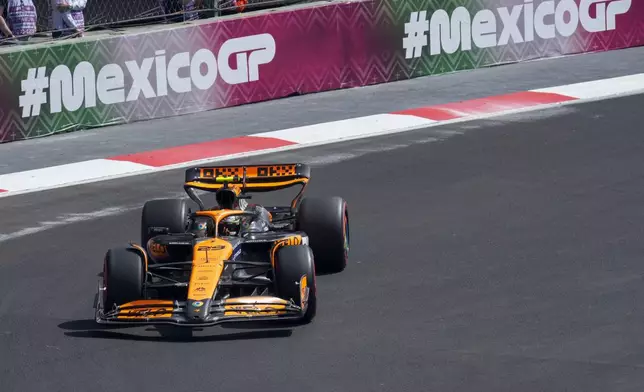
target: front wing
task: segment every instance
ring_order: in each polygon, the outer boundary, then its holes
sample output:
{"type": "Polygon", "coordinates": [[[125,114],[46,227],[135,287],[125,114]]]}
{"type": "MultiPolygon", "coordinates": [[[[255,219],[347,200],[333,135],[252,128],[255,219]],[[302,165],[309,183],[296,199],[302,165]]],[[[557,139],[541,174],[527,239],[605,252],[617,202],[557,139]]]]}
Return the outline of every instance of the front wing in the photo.
{"type": "MultiPolygon", "coordinates": [[[[142,324],[148,325],[159,324],[168,324],[182,326],[212,326],[229,322],[256,322],[272,320],[297,320],[302,318],[307,310],[307,302],[297,305],[292,301],[288,301],[275,297],[259,296],[232,298],[216,301],[180,301],[158,300],[140,300],[127,303],[108,310],[103,308],[103,300],[104,288],[99,286],[95,307],[95,321],[100,324],[127,324],[131,325],[142,324]]],[[[306,293],[308,298],[308,287],[306,293]]]]}

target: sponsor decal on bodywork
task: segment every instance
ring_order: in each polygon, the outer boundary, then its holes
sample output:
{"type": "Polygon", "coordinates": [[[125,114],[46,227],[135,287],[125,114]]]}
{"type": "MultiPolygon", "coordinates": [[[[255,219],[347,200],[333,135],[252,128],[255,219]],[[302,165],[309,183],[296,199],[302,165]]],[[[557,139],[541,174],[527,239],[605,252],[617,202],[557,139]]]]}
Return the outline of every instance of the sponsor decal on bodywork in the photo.
{"type": "MultiPolygon", "coordinates": [[[[283,239],[276,241],[272,248],[271,253],[271,264],[275,267],[275,257],[277,250],[282,247],[287,246],[292,246],[301,245],[304,243],[302,235],[294,235],[283,239]]],[[[308,238],[305,239],[308,240],[308,238]]]]}
{"type": "Polygon", "coordinates": [[[308,305],[309,292],[307,276],[303,275],[300,280],[299,284],[300,288],[300,295],[301,305],[302,309],[306,309],[308,305]]]}

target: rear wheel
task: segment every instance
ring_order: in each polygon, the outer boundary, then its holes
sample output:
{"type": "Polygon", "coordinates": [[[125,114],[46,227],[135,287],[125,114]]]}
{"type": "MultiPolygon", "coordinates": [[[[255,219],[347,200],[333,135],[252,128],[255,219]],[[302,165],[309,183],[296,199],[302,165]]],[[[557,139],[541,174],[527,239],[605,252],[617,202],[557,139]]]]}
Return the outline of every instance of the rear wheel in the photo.
{"type": "Polygon", "coordinates": [[[302,320],[303,323],[308,323],[312,321],[316,314],[317,306],[317,295],[315,273],[314,259],[312,250],[306,245],[299,245],[295,246],[286,246],[279,249],[276,254],[275,273],[275,280],[278,297],[288,300],[292,299],[298,306],[302,300],[301,282],[303,277],[306,277],[306,288],[308,288],[307,309],[302,320]]]}
{"type": "Polygon", "coordinates": [[[186,201],[181,199],[162,199],[149,201],[144,205],[141,220],[141,246],[146,247],[149,240],[153,237],[160,234],[159,230],[163,229],[167,230],[171,233],[182,233],[186,232],[189,213],[186,201]]]}
{"type": "Polygon", "coordinates": [[[105,287],[104,307],[106,311],[111,310],[114,305],[120,305],[143,298],[143,292],[145,272],[144,262],[140,254],[137,250],[129,248],[113,248],[108,251],[105,257],[103,278],[105,287]]]}
{"type": "Polygon", "coordinates": [[[297,213],[297,229],[306,233],[309,238],[309,244],[315,256],[316,270],[320,273],[335,273],[343,271],[347,266],[349,254],[349,217],[347,203],[340,197],[330,198],[304,198],[297,213]]]}

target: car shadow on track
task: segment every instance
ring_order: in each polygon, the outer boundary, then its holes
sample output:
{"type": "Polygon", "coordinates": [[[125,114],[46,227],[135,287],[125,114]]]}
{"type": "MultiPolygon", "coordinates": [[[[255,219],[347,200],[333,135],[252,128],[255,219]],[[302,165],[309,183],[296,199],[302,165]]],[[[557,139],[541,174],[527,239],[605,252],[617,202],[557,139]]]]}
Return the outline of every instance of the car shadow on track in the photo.
{"type": "MultiPolygon", "coordinates": [[[[157,332],[159,336],[142,335],[133,333],[121,332],[125,329],[135,329],[139,331],[143,330],[141,326],[108,326],[96,324],[93,319],[68,321],[60,324],[57,327],[69,331],[64,333],[66,336],[78,338],[111,339],[141,341],[166,342],[208,342],[263,339],[286,338],[292,336],[292,330],[282,327],[278,329],[259,329],[251,331],[201,336],[194,336],[194,332],[199,332],[205,330],[202,328],[191,328],[167,326],[154,326],[144,327],[143,332],[157,332]]],[[[229,328],[222,328],[218,330],[226,330],[229,328]]],[[[218,329],[214,326],[213,331],[218,329]]],[[[257,329],[262,326],[256,326],[257,329]]]]}

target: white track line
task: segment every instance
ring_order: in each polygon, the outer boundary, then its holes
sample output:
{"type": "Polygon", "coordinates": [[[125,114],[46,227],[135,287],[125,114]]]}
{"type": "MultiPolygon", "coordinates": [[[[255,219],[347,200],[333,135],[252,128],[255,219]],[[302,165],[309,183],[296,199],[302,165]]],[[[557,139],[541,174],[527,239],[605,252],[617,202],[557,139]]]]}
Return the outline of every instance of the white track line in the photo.
{"type": "Polygon", "coordinates": [[[447,121],[436,121],[410,115],[390,114],[382,114],[250,135],[258,137],[273,137],[297,143],[293,145],[196,160],[160,167],[154,167],[128,162],[101,159],[15,173],[0,175],[0,189],[6,189],[10,192],[0,193],[0,198],[91,183],[185,168],[207,163],[255,156],[372,137],[407,132],[432,127],[473,121],[564,106],[580,104],[644,93],[644,73],[627,76],[534,90],[531,92],[554,93],[574,98],[569,101],[503,110],[487,113],[473,114],[447,121]]]}

